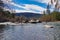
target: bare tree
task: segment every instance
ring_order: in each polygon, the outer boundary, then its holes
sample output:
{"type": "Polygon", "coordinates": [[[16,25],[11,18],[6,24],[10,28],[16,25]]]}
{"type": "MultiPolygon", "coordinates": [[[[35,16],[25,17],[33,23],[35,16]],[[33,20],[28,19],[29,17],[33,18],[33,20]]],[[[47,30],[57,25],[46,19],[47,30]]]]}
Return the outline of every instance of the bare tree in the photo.
{"type": "Polygon", "coordinates": [[[53,0],[51,0],[51,4],[53,4],[53,0]]]}
{"type": "Polygon", "coordinates": [[[53,11],[59,11],[58,6],[58,0],[57,0],[55,6],[55,10],[53,11]]]}
{"type": "Polygon", "coordinates": [[[55,6],[54,12],[55,11],[59,11],[60,7],[59,2],[59,0],[51,0],[51,4],[55,6]]]}

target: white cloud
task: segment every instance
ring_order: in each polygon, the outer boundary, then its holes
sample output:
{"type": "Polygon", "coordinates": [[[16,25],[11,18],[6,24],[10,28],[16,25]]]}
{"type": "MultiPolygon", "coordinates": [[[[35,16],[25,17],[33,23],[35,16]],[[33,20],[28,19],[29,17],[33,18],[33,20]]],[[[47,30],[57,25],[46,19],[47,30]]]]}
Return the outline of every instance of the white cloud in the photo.
{"type": "MultiPolygon", "coordinates": [[[[19,9],[21,10],[19,10],[15,9],[16,12],[31,12],[40,13],[45,10],[46,10],[46,9],[40,6],[32,4],[25,4],[19,5],[13,2],[11,1],[13,0],[1,0],[5,3],[13,6],[17,6],[15,7],[26,9],[24,10],[19,9]],[[22,6],[23,5],[25,6],[22,6]]],[[[51,0],[32,0],[40,3],[46,3],[47,4],[51,2],[51,0]]],[[[54,6],[56,3],[55,1],[54,6]]],[[[53,8],[55,7],[53,6],[52,4],[53,8]]],[[[52,10],[54,9],[49,9],[52,10]]],[[[54,1],[53,0],[53,2],[54,2],[54,1]]]]}
{"type": "Polygon", "coordinates": [[[42,11],[47,9],[41,7],[37,5],[29,4],[23,4],[24,6],[13,3],[9,3],[12,5],[16,6],[20,8],[22,8],[26,10],[33,10],[42,11]]]}
{"type": "MultiPolygon", "coordinates": [[[[46,4],[50,3],[51,0],[33,0],[34,1],[41,3],[46,3],[46,4]]],[[[32,0],[31,0],[31,1],[32,1],[32,0]]]]}
{"type": "Polygon", "coordinates": [[[11,0],[2,0],[4,4],[5,3],[9,3],[13,1],[11,0]]]}
{"type": "MultiPolygon", "coordinates": [[[[55,5],[57,0],[53,1],[55,0],[32,0],[30,1],[36,1],[36,2],[48,4],[48,3],[51,4],[51,1],[53,2],[53,7],[55,5]]],[[[60,0],[57,1],[60,3],[60,0]]]]}
{"type": "Polygon", "coordinates": [[[23,12],[33,12],[40,13],[45,10],[47,9],[41,7],[37,5],[29,4],[23,4],[24,6],[19,5],[15,4],[13,5],[16,6],[20,8],[24,8],[26,10],[19,10],[15,12],[20,12],[18,11],[23,12]]]}
{"type": "Polygon", "coordinates": [[[41,14],[41,12],[37,12],[29,10],[28,11],[26,10],[15,10],[16,13],[25,12],[29,12],[41,14]]]}
{"type": "Polygon", "coordinates": [[[19,5],[13,2],[11,1],[13,0],[7,1],[5,0],[4,3],[14,6],[17,6],[15,7],[26,9],[24,10],[19,10],[15,9],[16,12],[33,12],[40,13],[45,10],[46,10],[46,9],[37,5],[31,4],[25,4],[19,5]],[[25,6],[22,6],[23,5],[25,6]]]}
{"type": "Polygon", "coordinates": [[[27,9],[23,6],[19,5],[12,2],[9,4],[17,7],[27,9]]]}
{"type": "Polygon", "coordinates": [[[37,5],[29,4],[25,4],[25,8],[29,9],[30,10],[34,10],[41,11],[46,10],[46,9],[37,5]]]}
{"type": "MultiPolygon", "coordinates": [[[[48,4],[48,3],[51,4],[51,0],[33,0],[33,1],[35,1],[40,3],[45,3],[48,4]]],[[[54,3],[55,6],[56,2],[54,2],[54,0],[52,0],[52,2],[54,3]]],[[[31,0],[32,1],[32,0],[31,0]]]]}

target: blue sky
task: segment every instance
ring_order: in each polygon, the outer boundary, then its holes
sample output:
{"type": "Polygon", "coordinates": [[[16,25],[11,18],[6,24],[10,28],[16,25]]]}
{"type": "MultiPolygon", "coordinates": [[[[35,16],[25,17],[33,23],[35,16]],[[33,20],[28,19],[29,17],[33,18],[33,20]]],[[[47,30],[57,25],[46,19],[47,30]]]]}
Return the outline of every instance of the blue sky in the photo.
{"type": "Polygon", "coordinates": [[[8,4],[4,6],[8,6],[7,5],[9,6],[9,8],[13,9],[17,12],[33,12],[40,13],[45,10],[46,10],[47,4],[50,3],[50,0],[4,0],[2,1],[6,4],[8,4]]]}
{"type": "Polygon", "coordinates": [[[31,4],[38,5],[42,7],[46,8],[46,5],[48,4],[43,3],[35,2],[37,1],[25,0],[20,0],[16,1],[18,0],[13,0],[14,3],[22,5],[20,4],[31,4]]]}

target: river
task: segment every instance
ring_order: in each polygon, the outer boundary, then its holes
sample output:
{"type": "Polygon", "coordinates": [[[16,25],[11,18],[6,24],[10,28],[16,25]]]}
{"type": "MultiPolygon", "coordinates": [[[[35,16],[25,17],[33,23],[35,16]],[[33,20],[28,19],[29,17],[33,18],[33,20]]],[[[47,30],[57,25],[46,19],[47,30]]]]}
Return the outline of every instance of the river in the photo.
{"type": "Polygon", "coordinates": [[[44,24],[42,23],[33,24],[29,23],[24,23],[26,24],[22,24],[14,26],[6,25],[8,26],[0,26],[0,40],[60,40],[60,24],[58,23],[49,23],[47,24],[54,25],[54,28],[48,28],[44,27],[44,24]]]}

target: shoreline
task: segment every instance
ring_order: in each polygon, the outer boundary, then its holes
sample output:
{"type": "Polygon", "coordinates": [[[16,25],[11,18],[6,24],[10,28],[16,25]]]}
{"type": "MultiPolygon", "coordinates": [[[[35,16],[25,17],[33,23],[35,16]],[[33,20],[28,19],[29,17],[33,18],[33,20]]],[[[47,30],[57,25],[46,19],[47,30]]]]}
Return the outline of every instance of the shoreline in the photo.
{"type": "MultiPolygon", "coordinates": [[[[0,25],[17,25],[24,24],[22,23],[14,22],[16,23],[8,22],[1,22],[0,25]]],[[[60,21],[53,21],[56,22],[60,22],[60,21]]],[[[48,23],[50,23],[49,21],[48,23]]],[[[42,23],[43,23],[43,22],[42,21],[42,23]]]]}
{"type": "Polygon", "coordinates": [[[0,24],[1,25],[20,25],[22,23],[17,23],[7,22],[3,22],[1,23],[0,24]]]}

